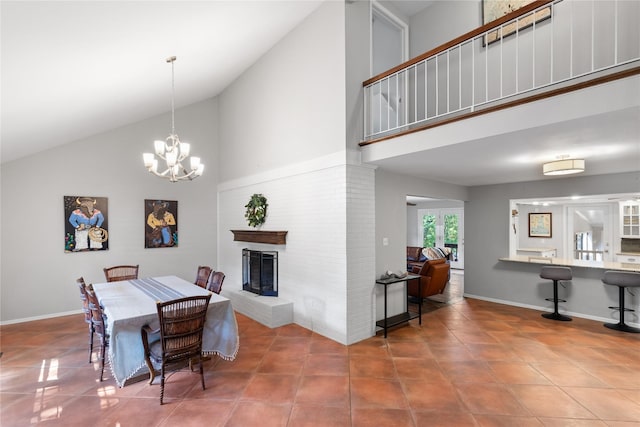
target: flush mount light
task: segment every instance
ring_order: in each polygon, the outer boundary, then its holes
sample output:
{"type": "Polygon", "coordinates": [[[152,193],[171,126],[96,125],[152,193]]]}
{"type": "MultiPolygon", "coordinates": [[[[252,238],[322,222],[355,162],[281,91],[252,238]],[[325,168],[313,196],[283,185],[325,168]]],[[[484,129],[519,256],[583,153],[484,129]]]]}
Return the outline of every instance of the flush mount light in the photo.
{"type": "Polygon", "coordinates": [[[543,174],[547,176],[566,175],[570,174],[574,174],[584,172],[585,168],[585,159],[569,159],[567,154],[563,156],[559,156],[559,160],[548,162],[543,164],[543,174]]]}

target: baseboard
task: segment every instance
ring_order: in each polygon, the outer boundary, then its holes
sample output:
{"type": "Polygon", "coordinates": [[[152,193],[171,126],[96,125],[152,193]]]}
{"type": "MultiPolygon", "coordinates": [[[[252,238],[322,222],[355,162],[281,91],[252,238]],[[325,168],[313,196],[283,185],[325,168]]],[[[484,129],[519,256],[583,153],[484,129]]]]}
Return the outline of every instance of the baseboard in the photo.
{"type": "MultiPolygon", "coordinates": [[[[530,309],[542,312],[549,312],[549,308],[527,304],[526,304],[486,297],[465,293],[463,297],[468,298],[475,299],[506,305],[530,309]]],[[[604,318],[597,316],[587,315],[587,314],[568,311],[563,311],[562,314],[585,319],[592,320],[604,323],[618,323],[614,318],[604,318]]],[[[625,321],[629,326],[640,327],[640,324],[632,322],[625,321]]]]}
{"type": "Polygon", "coordinates": [[[0,326],[5,325],[15,324],[33,321],[49,319],[59,317],[70,315],[78,314],[82,314],[84,312],[80,309],[78,310],[74,310],[72,311],[55,313],[44,315],[25,318],[15,319],[10,320],[6,321],[0,321],[0,326]]]}

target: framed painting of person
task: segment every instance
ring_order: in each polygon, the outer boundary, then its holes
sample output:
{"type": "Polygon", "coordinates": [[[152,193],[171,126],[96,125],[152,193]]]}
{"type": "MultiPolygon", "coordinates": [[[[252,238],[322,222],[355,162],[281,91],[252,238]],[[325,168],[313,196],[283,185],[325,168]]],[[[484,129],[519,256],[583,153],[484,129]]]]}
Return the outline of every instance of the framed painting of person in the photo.
{"type": "Polygon", "coordinates": [[[157,200],[145,199],[145,248],[178,247],[178,201],[157,200]]]}
{"type": "Polygon", "coordinates": [[[109,246],[108,219],[108,200],[106,197],[84,196],[63,196],[64,208],[65,228],[64,251],[69,253],[74,252],[99,251],[108,250],[109,246]]]}

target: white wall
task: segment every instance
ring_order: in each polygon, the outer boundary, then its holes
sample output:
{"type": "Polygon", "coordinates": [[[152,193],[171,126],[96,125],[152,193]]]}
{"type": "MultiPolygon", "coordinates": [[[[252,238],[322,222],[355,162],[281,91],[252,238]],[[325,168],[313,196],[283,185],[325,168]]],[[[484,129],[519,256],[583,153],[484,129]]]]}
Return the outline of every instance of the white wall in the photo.
{"type": "MultiPolygon", "coordinates": [[[[219,194],[219,265],[226,275],[223,292],[242,289],[241,252],[244,247],[257,250],[275,250],[279,252],[279,297],[294,303],[294,322],[344,344],[351,340],[347,316],[358,315],[358,309],[350,310],[348,294],[355,291],[362,306],[362,293],[370,303],[373,288],[372,266],[374,258],[372,236],[374,212],[373,207],[373,171],[369,168],[341,165],[336,162],[335,166],[327,163],[322,167],[297,174],[273,172],[268,179],[258,180],[248,185],[233,187],[221,184],[219,194]],[[284,230],[288,232],[286,245],[269,245],[233,241],[231,229],[249,229],[243,216],[244,206],[251,195],[257,192],[264,194],[269,202],[267,220],[262,230],[284,230]],[[363,189],[346,193],[347,182],[355,184],[359,181],[363,189]],[[354,216],[360,220],[348,226],[348,219],[354,216]],[[363,283],[367,285],[367,289],[360,289],[363,283]],[[359,252],[365,256],[356,257],[359,252]]],[[[369,337],[372,332],[372,310],[370,305],[365,312],[368,321],[353,326],[357,335],[369,337]]]]}
{"type": "Polygon", "coordinates": [[[406,233],[407,239],[407,246],[417,246],[421,247],[422,243],[420,240],[420,231],[418,225],[418,210],[417,206],[407,206],[406,210],[407,212],[407,219],[406,217],[407,229],[406,233]]]}
{"type": "Polygon", "coordinates": [[[415,57],[445,43],[482,25],[482,0],[457,0],[455,1],[438,1],[410,18],[410,57],[415,57]]]}
{"type": "MultiPolygon", "coordinates": [[[[223,290],[241,289],[241,248],[248,247],[279,250],[279,297],[294,302],[294,322],[345,344],[373,335],[372,293],[374,285],[373,274],[375,256],[373,246],[373,169],[359,166],[359,155],[349,150],[345,135],[358,120],[353,115],[356,103],[352,100],[359,92],[346,92],[345,57],[346,50],[345,3],[329,1],[323,4],[220,95],[221,182],[218,188],[219,206],[219,267],[227,276],[223,290]],[[252,193],[263,193],[270,203],[264,230],[288,230],[287,245],[279,246],[234,242],[229,229],[248,229],[244,216],[244,206],[252,193]]],[[[356,19],[361,20],[362,5],[354,5],[350,12],[356,19]]],[[[361,77],[361,61],[355,61],[352,79],[361,77]]]]}
{"type": "Polygon", "coordinates": [[[345,150],[345,37],[344,4],[330,1],[322,5],[242,75],[220,95],[220,134],[221,148],[220,181],[226,181],[299,162],[313,159],[345,150]]]}
{"type": "MultiPolygon", "coordinates": [[[[426,102],[428,116],[483,103],[581,75],[638,57],[640,50],[640,27],[635,23],[640,15],[640,2],[634,1],[565,0],[554,4],[551,19],[541,20],[534,27],[524,28],[516,35],[510,35],[497,42],[487,45],[480,41],[466,45],[460,50],[454,49],[450,55],[442,54],[438,63],[432,59],[427,65],[428,77],[424,76],[424,66],[417,66],[415,81],[412,73],[408,79],[408,93],[417,92],[418,101],[408,100],[409,117],[424,118],[426,102]],[[424,83],[426,78],[429,93],[436,93],[436,85],[441,94],[437,105],[434,97],[424,102],[424,83]],[[616,30],[618,35],[617,45],[614,37],[616,30]]],[[[410,19],[410,35],[411,56],[416,57],[482,25],[482,3],[478,0],[468,1],[439,1],[410,19]]]]}
{"type": "Polygon", "coordinates": [[[345,2],[346,34],[346,63],[346,133],[347,149],[354,150],[359,150],[358,144],[363,138],[364,122],[363,91],[362,82],[370,78],[370,53],[368,48],[370,41],[370,21],[369,2],[363,1],[345,2]]]}
{"type": "Polygon", "coordinates": [[[172,183],[149,174],[142,163],[142,153],[153,149],[153,140],[166,138],[170,129],[170,114],[165,114],[4,164],[1,168],[2,237],[1,246],[1,322],[10,322],[80,311],[80,300],[75,280],[82,275],[88,283],[104,282],[103,267],[119,264],[140,264],[140,276],[175,274],[188,280],[195,280],[197,266],[206,264],[215,267],[217,234],[215,225],[217,206],[215,190],[217,183],[217,101],[212,99],[176,110],[176,128],[182,140],[192,142],[193,155],[199,155],[206,166],[203,176],[191,182],[172,183]],[[108,197],[109,247],[108,251],[64,253],[64,223],[63,198],[66,194],[108,197]],[[175,248],[144,249],[144,199],[178,200],[179,246],[175,248]]]}

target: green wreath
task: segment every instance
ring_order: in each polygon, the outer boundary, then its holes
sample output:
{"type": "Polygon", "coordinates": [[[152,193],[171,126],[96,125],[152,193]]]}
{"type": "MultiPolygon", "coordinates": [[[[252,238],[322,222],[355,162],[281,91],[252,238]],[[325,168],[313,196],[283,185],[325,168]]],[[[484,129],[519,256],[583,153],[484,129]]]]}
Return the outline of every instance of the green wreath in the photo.
{"type": "Polygon", "coordinates": [[[268,206],[266,197],[261,194],[253,194],[248,202],[245,206],[246,210],[245,217],[247,220],[249,226],[256,227],[262,225],[266,220],[267,208],[268,206]]]}

